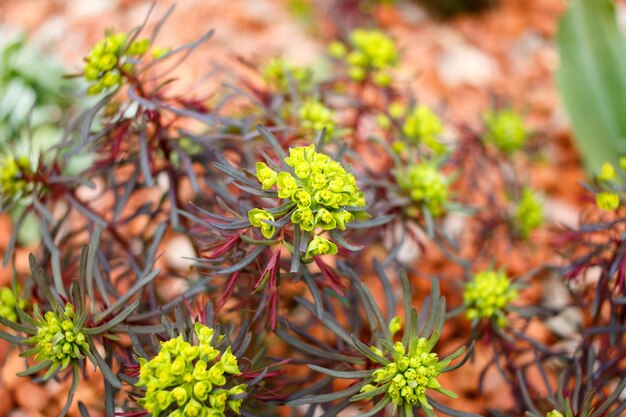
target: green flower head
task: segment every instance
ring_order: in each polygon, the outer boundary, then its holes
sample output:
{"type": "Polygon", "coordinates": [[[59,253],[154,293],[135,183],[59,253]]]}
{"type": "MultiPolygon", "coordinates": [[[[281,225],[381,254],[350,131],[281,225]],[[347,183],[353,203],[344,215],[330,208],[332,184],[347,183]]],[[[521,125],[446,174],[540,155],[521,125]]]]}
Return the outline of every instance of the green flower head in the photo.
{"type": "Polygon", "coordinates": [[[607,162],[605,163],[604,163],[597,177],[599,181],[608,182],[613,182],[616,178],[616,172],[614,167],[611,163],[607,162]]]}
{"type": "Polygon", "coordinates": [[[107,90],[117,88],[123,84],[125,77],[134,71],[135,64],[130,62],[129,58],[135,60],[144,55],[150,48],[151,44],[149,39],[139,39],[130,41],[125,33],[111,33],[94,45],[85,59],[86,62],[83,73],[86,80],[92,83],[88,89],[88,94],[93,95],[97,95],[107,90]]]}
{"type": "Polygon", "coordinates": [[[436,154],[444,154],[447,148],[440,142],[438,138],[444,131],[443,124],[437,115],[426,106],[421,105],[414,108],[406,117],[402,130],[405,136],[411,141],[417,143],[422,143],[436,154]]]}
{"type": "Polygon", "coordinates": [[[312,231],[315,226],[315,218],[313,212],[308,208],[301,209],[299,208],[292,213],[291,218],[292,223],[299,225],[302,230],[307,231],[312,231]]]}
{"type": "Polygon", "coordinates": [[[293,176],[289,173],[283,171],[278,174],[277,181],[278,193],[278,197],[283,198],[290,198],[293,194],[298,188],[298,184],[293,176]]]}
{"type": "Polygon", "coordinates": [[[564,417],[564,415],[559,411],[555,409],[546,414],[546,417],[564,417]]]}
{"type": "MultiPolygon", "coordinates": [[[[286,404],[290,406],[319,403],[331,404],[331,401],[346,400],[353,403],[362,401],[372,406],[362,414],[372,416],[381,413],[387,415],[385,411],[388,405],[393,404],[392,414],[402,417],[413,417],[417,408],[428,417],[436,417],[434,409],[448,413],[433,401],[432,395],[437,392],[455,399],[456,394],[442,387],[438,379],[440,375],[457,367],[449,365],[466,351],[465,345],[442,359],[433,351],[441,334],[446,313],[445,300],[439,293],[437,279],[433,280],[433,296],[428,297],[424,302],[428,308],[423,308],[424,314],[418,318],[418,313],[410,294],[410,287],[407,275],[401,273],[399,277],[403,291],[402,297],[404,317],[385,317],[366,284],[361,284],[362,294],[361,300],[370,306],[371,310],[366,319],[372,330],[367,343],[351,335],[352,343],[356,356],[353,360],[337,361],[334,368],[326,368],[315,365],[309,366],[316,371],[333,377],[352,381],[350,386],[360,391],[356,394],[352,388],[333,392],[331,397],[326,393],[295,399],[286,404]],[[421,323],[432,323],[425,326],[421,323]],[[356,366],[348,368],[352,363],[356,366]]],[[[328,329],[338,336],[342,333],[337,323],[328,329]]],[[[384,285],[383,290],[386,296],[392,296],[390,285],[384,285]]],[[[470,356],[468,352],[460,364],[470,356]]],[[[387,278],[379,271],[381,279],[387,278]]],[[[322,351],[319,357],[326,357],[322,351]]]]}
{"type": "Polygon", "coordinates": [[[400,185],[408,194],[411,199],[416,202],[425,204],[428,208],[433,216],[438,216],[444,213],[444,206],[448,199],[449,193],[447,179],[436,166],[426,163],[421,163],[410,166],[408,171],[403,178],[398,178],[400,185]]]}
{"type": "Polygon", "coordinates": [[[265,222],[266,221],[274,221],[274,216],[270,213],[265,210],[256,208],[248,211],[248,217],[251,224],[255,227],[260,227],[262,232],[263,236],[269,239],[274,235],[275,231],[275,227],[272,225],[265,222]]]}
{"type": "MultiPolygon", "coordinates": [[[[346,229],[346,224],[355,219],[353,215],[345,207],[361,207],[365,205],[364,194],[359,190],[354,176],[346,172],[340,163],[332,160],[329,156],[316,151],[314,144],[306,147],[289,148],[289,154],[284,161],[287,166],[291,168],[293,173],[286,171],[276,173],[263,163],[257,163],[257,177],[263,189],[269,189],[275,185],[277,189],[277,197],[287,199],[295,204],[295,210],[291,214],[291,222],[305,231],[309,232],[318,227],[323,230],[346,229]]],[[[254,209],[249,212],[250,223],[256,227],[261,227],[263,220],[275,220],[267,217],[272,215],[265,210],[254,209]]]]}
{"type": "Polygon", "coordinates": [[[212,345],[214,330],[196,322],[195,329],[198,345],[192,345],[180,336],[161,343],[161,351],[151,360],[139,359],[140,372],[136,387],[145,388],[145,396],[138,400],[138,404],[155,417],[178,415],[182,417],[192,417],[223,416],[227,407],[238,414],[243,400],[242,394],[247,390],[247,384],[239,384],[233,379],[240,374],[238,359],[232,354],[230,346],[222,353],[212,345]]]}
{"type": "Polygon", "coordinates": [[[259,162],[256,165],[257,178],[262,185],[262,188],[265,190],[270,189],[276,183],[277,179],[277,173],[266,165],[265,163],[259,162]]]}
{"type": "MultiPolygon", "coordinates": [[[[349,77],[356,81],[362,81],[366,78],[368,74],[372,74],[372,81],[376,84],[384,87],[390,84],[391,78],[388,73],[388,69],[396,65],[399,60],[399,53],[392,39],[379,30],[374,30],[356,29],[350,35],[350,43],[353,49],[346,54],[344,50],[341,57],[345,55],[345,59],[349,67],[348,72],[349,77]]],[[[336,56],[338,57],[339,47],[333,47],[336,56]]]]}
{"type": "Polygon", "coordinates": [[[274,58],[263,68],[262,75],[268,83],[276,87],[279,92],[286,93],[290,92],[292,87],[301,92],[305,92],[311,89],[313,72],[306,68],[297,66],[284,59],[278,58],[274,58]]]}
{"type": "Polygon", "coordinates": [[[63,312],[57,313],[49,311],[42,316],[39,311],[38,306],[34,304],[34,313],[37,324],[37,334],[26,340],[27,344],[33,345],[36,353],[35,359],[39,361],[50,361],[55,366],[59,366],[64,369],[74,361],[85,358],[85,354],[90,352],[90,347],[82,330],[79,326],[75,316],[74,308],[71,303],[67,303],[63,312]]]}
{"type": "Polygon", "coordinates": [[[616,210],[620,204],[620,197],[618,193],[612,192],[601,192],[596,194],[596,204],[601,210],[610,211],[616,210]]]}
{"type": "Polygon", "coordinates": [[[293,194],[291,198],[293,202],[295,202],[300,209],[306,209],[310,207],[312,203],[312,199],[311,195],[308,191],[303,188],[298,188],[293,194]]]}
{"type": "Polygon", "coordinates": [[[543,207],[540,200],[532,190],[528,188],[524,188],[521,198],[516,208],[514,215],[514,222],[520,234],[523,238],[527,238],[531,232],[541,226],[543,222],[543,207]]]}
{"type": "MultiPolygon", "coordinates": [[[[387,348],[394,359],[372,373],[372,383],[363,386],[360,393],[366,393],[374,391],[384,393],[394,405],[394,409],[417,406],[418,405],[427,410],[433,410],[426,396],[427,390],[435,390],[456,399],[456,394],[442,387],[437,378],[451,361],[447,360],[440,361],[438,355],[431,351],[438,338],[438,332],[429,339],[422,337],[415,337],[407,347],[400,341],[387,348]]],[[[381,354],[381,350],[375,349],[381,354]]]]}
{"type": "Polygon", "coordinates": [[[334,115],[333,111],[320,102],[312,99],[309,99],[303,103],[299,110],[300,121],[303,129],[307,130],[320,131],[325,128],[328,137],[333,135],[335,128],[334,115]]]}
{"type": "Polygon", "coordinates": [[[512,110],[506,109],[504,110],[487,112],[484,117],[486,128],[486,132],[483,138],[485,142],[491,143],[502,152],[510,154],[518,150],[523,147],[526,141],[527,135],[523,120],[519,114],[512,110]]]}
{"type": "Polygon", "coordinates": [[[396,333],[402,329],[402,321],[401,317],[397,316],[393,318],[392,319],[389,324],[389,330],[392,336],[396,333]]]}
{"type": "Polygon", "coordinates": [[[497,325],[502,327],[507,324],[506,315],[506,309],[517,296],[517,290],[512,287],[510,278],[502,271],[495,271],[487,270],[479,273],[473,276],[471,281],[466,285],[463,294],[464,303],[467,308],[466,312],[466,316],[469,320],[480,319],[495,319],[497,325]]]}
{"type": "Polygon", "coordinates": [[[6,197],[11,198],[27,192],[29,185],[27,177],[33,173],[30,160],[24,156],[16,158],[11,156],[7,156],[0,160],[0,194],[6,197]]]}
{"type": "Polygon", "coordinates": [[[347,50],[346,46],[342,43],[338,41],[334,41],[329,44],[328,50],[328,54],[333,57],[336,58],[342,58],[346,55],[347,51],[347,50]]]}
{"type": "MultiPolygon", "coordinates": [[[[15,295],[14,291],[10,288],[6,287],[2,287],[0,290],[0,316],[1,316],[13,322],[17,321],[17,313],[16,308],[24,309],[26,307],[27,301],[20,297],[15,295]]],[[[19,293],[19,288],[17,289],[18,293],[19,293]]]]}
{"type": "Polygon", "coordinates": [[[315,217],[315,224],[324,230],[334,230],[337,226],[337,221],[335,217],[331,212],[324,208],[321,208],[317,213],[315,217]]]}
{"type": "Polygon", "coordinates": [[[305,257],[305,259],[311,259],[315,256],[324,255],[330,255],[337,254],[338,250],[337,246],[332,242],[319,236],[315,236],[308,245],[305,257]]]}

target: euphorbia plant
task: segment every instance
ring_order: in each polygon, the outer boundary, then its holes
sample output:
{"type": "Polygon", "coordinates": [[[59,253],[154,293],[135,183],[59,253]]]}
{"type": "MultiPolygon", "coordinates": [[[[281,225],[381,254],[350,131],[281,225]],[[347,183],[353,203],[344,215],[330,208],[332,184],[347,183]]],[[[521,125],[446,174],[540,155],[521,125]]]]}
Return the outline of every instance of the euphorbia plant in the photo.
{"type": "MultiPolygon", "coordinates": [[[[450,355],[442,359],[433,351],[438,340],[446,317],[445,299],[440,296],[438,282],[434,280],[432,296],[426,298],[420,316],[412,304],[411,289],[405,271],[398,271],[402,285],[404,317],[385,317],[368,289],[347,265],[342,265],[343,272],[350,276],[356,288],[355,299],[365,312],[371,334],[367,342],[360,338],[360,334],[350,333],[351,329],[345,329],[331,317],[321,316],[321,324],[329,329],[337,339],[337,348],[343,349],[325,351],[328,347],[318,346],[298,340],[288,333],[289,328],[297,329],[294,323],[285,323],[285,330],[278,331],[286,342],[305,352],[318,352],[320,360],[340,355],[344,359],[335,362],[333,367],[324,367],[313,364],[308,365],[312,370],[326,375],[330,378],[354,380],[348,387],[340,391],[307,396],[296,393],[288,404],[293,405],[312,404],[312,410],[318,404],[322,404],[325,416],[334,415],[355,402],[362,410],[359,416],[364,417],[378,415],[389,405],[394,415],[411,416],[420,408],[429,416],[436,416],[434,409],[449,415],[470,417],[476,415],[450,409],[432,398],[429,394],[434,391],[456,399],[456,394],[441,386],[437,379],[440,374],[451,371],[462,365],[468,356],[455,365],[450,363],[464,353],[465,345],[450,355]],[[361,404],[372,403],[369,407],[361,404]]],[[[376,269],[383,284],[388,313],[395,310],[395,304],[388,279],[381,264],[376,262],[376,269]]],[[[346,316],[357,319],[352,313],[346,316]]],[[[307,309],[307,302],[301,301],[307,309]]]]}
{"type": "Polygon", "coordinates": [[[314,262],[326,272],[326,277],[337,290],[338,278],[326,266],[320,256],[337,254],[339,246],[355,252],[361,248],[347,242],[343,235],[350,222],[369,218],[364,209],[366,202],[353,174],[347,172],[340,162],[323,153],[324,131],[319,135],[317,147],[313,145],[292,147],[287,155],[271,132],[262,127],[258,127],[260,134],[270,143],[274,158],[263,151],[265,162],[255,162],[256,174],[254,179],[236,170],[225,161],[214,163],[216,168],[233,179],[235,186],[241,190],[243,203],[237,202],[244,210],[233,219],[207,212],[209,227],[217,232],[208,260],[217,275],[231,275],[232,279],[237,279],[256,261],[263,259],[264,265],[253,286],[252,291],[263,291],[269,296],[268,305],[270,309],[271,325],[275,328],[278,303],[277,287],[283,275],[298,277],[303,273],[311,291],[317,295],[318,289],[307,269],[307,264],[314,262]],[[285,249],[291,256],[286,260],[289,266],[285,267],[285,258],[281,254],[285,249]]]}
{"type": "MultiPolygon", "coordinates": [[[[143,288],[139,285],[102,311],[94,312],[87,308],[87,278],[88,247],[82,251],[80,277],[70,285],[67,297],[59,294],[49,281],[34,257],[30,257],[31,272],[38,291],[43,302],[33,304],[31,315],[19,303],[14,306],[17,314],[14,321],[0,316],[0,323],[8,328],[13,330],[13,334],[0,331],[0,337],[25,348],[21,356],[34,359],[35,363],[17,375],[24,376],[43,373],[43,379],[47,380],[65,372],[68,368],[72,369],[72,383],[66,404],[60,415],[65,415],[70,407],[75,392],[81,379],[80,373],[88,361],[104,375],[107,384],[114,389],[121,389],[121,383],[111,369],[111,358],[103,358],[96,347],[103,346],[108,353],[113,341],[117,340],[117,333],[130,315],[134,313],[140,303],[136,301],[127,305],[126,302],[143,288]]],[[[157,273],[149,273],[141,282],[145,286],[155,277],[157,273]]]]}

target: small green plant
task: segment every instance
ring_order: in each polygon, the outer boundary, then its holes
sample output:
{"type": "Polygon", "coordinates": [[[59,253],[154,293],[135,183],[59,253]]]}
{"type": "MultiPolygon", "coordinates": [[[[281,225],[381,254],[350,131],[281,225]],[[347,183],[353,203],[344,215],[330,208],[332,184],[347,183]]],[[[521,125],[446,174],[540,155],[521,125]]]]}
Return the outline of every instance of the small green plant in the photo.
{"type": "MultiPolygon", "coordinates": [[[[14,335],[0,330],[0,337],[24,348],[20,356],[34,359],[35,363],[17,375],[24,377],[43,373],[42,377],[45,381],[63,374],[71,367],[72,383],[65,406],[59,415],[64,416],[68,411],[81,378],[80,371],[86,359],[103,374],[108,385],[115,389],[121,388],[121,381],[116,377],[107,361],[99,353],[97,346],[107,344],[105,340],[116,340],[115,333],[121,323],[137,309],[139,302],[136,301],[125,306],[125,298],[120,298],[103,311],[96,313],[86,307],[86,294],[91,291],[86,288],[87,274],[85,270],[89,256],[88,248],[84,247],[80,257],[81,275],[69,288],[69,295],[64,295],[62,300],[56,290],[52,289],[48,279],[34,257],[30,255],[30,267],[35,285],[41,292],[43,298],[32,306],[32,317],[23,310],[27,303],[19,302],[14,304],[15,316],[8,318],[0,315],[0,324],[14,331],[14,335]]],[[[153,273],[144,277],[143,283],[128,292],[126,297],[130,298],[157,275],[153,273]]]]}
{"type": "Polygon", "coordinates": [[[433,164],[427,163],[422,163],[411,165],[406,172],[399,172],[397,176],[401,188],[406,191],[412,200],[423,205],[428,208],[433,217],[437,217],[443,214],[449,197],[448,180],[438,167],[433,164]]]}
{"type": "MultiPolygon", "coordinates": [[[[140,39],[128,38],[127,33],[110,33],[93,47],[85,59],[86,63],[84,70],[85,79],[92,83],[86,92],[91,95],[96,95],[106,91],[120,87],[123,83],[125,78],[134,76],[136,62],[148,52],[151,46],[150,40],[146,38],[140,39]]],[[[169,51],[162,47],[154,47],[152,51],[152,59],[158,59],[169,51]]]]}
{"type": "MultiPolygon", "coordinates": [[[[344,361],[352,367],[360,366],[364,361],[368,364],[364,370],[352,369],[348,370],[330,369],[315,365],[308,365],[313,370],[335,378],[357,380],[354,384],[342,391],[293,399],[288,404],[294,405],[311,404],[313,408],[317,404],[346,398],[335,411],[339,412],[351,402],[372,402],[371,407],[359,415],[364,417],[373,416],[385,409],[388,405],[393,404],[393,414],[402,417],[415,416],[415,410],[420,409],[429,417],[436,417],[434,409],[450,415],[469,417],[474,415],[443,407],[429,395],[429,391],[434,391],[456,399],[456,394],[442,387],[436,378],[441,374],[454,369],[452,361],[462,355],[465,350],[465,345],[442,360],[433,350],[439,338],[445,318],[445,300],[439,296],[438,281],[433,282],[433,294],[425,301],[429,307],[427,317],[418,317],[417,310],[411,305],[409,284],[406,276],[402,271],[400,275],[403,292],[404,320],[405,324],[402,337],[396,337],[402,329],[402,319],[396,316],[385,320],[382,312],[376,304],[368,288],[361,283],[358,293],[369,318],[374,340],[369,346],[353,334],[349,336],[334,320],[327,321],[322,318],[322,322],[353,350],[356,356],[345,355],[344,361]]],[[[295,341],[286,331],[279,331],[280,335],[289,343],[308,351],[320,350],[295,341]]],[[[384,288],[389,289],[387,278],[380,265],[376,264],[381,279],[385,283],[384,288]]],[[[355,279],[354,271],[344,270],[355,279]]],[[[392,303],[387,311],[395,310],[392,303]]],[[[326,354],[332,356],[337,354],[331,351],[326,354]]]]}
{"type": "Polygon", "coordinates": [[[68,367],[71,362],[83,359],[90,353],[90,347],[82,330],[82,318],[77,318],[74,307],[71,303],[66,303],[63,311],[47,311],[43,317],[35,303],[34,308],[34,316],[37,326],[37,334],[24,342],[34,346],[32,351],[36,360],[42,363],[49,363],[52,372],[59,368],[62,370],[68,367]]]}
{"type": "Polygon", "coordinates": [[[525,127],[523,120],[519,114],[513,110],[509,109],[500,110],[487,112],[484,116],[484,120],[486,127],[486,131],[483,139],[486,143],[490,143],[502,152],[509,154],[516,152],[524,146],[526,142],[528,134],[525,127]]]}
{"type": "Polygon", "coordinates": [[[348,66],[348,75],[350,79],[359,82],[370,80],[375,84],[382,87],[390,86],[391,78],[389,70],[395,66],[399,60],[399,54],[393,40],[379,30],[373,30],[357,29],[350,33],[349,40],[350,50],[343,44],[336,42],[330,45],[329,52],[333,57],[337,58],[344,59],[348,66]]]}
{"type": "Polygon", "coordinates": [[[543,206],[537,195],[529,188],[523,188],[521,197],[515,208],[513,219],[515,229],[517,230],[522,238],[527,239],[532,231],[540,227],[544,222],[543,206]]]}
{"type": "Polygon", "coordinates": [[[429,149],[436,154],[441,155],[447,151],[447,147],[439,141],[439,137],[444,131],[443,125],[440,119],[432,110],[425,106],[420,105],[413,108],[410,113],[406,116],[402,127],[402,131],[406,139],[416,144],[423,143],[429,149]]]}
{"type": "Polygon", "coordinates": [[[0,207],[5,206],[10,202],[13,202],[21,198],[24,194],[28,193],[31,187],[31,183],[29,179],[33,174],[32,164],[29,158],[25,156],[18,157],[10,156],[4,156],[0,162],[0,207]]]}
{"type": "Polygon", "coordinates": [[[62,135],[62,125],[71,118],[74,101],[70,96],[78,90],[76,84],[63,76],[65,70],[59,61],[50,50],[43,51],[36,43],[30,41],[23,35],[15,35],[4,27],[0,28],[0,150],[4,150],[7,145],[26,142],[33,142],[39,146],[43,144],[56,143],[62,135]]]}
{"type": "Polygon", "coordinates": [[[489,270],[476,273],[465,286],[463,293],[463,299],[466,309],[465,314],[468,320],[476,322],[485,319],[490,321],[499,327],[503,327],[507,325],[508,321],[506,315],[508,309],[512,301],[516,300],[518,292],[515,285],[511,283],[510,279],[503,270],[498,271],[489,270]]]}
{"type": "Polygon", "coordinates": [[[319,101],[311,99],[309,99],[303,103],[299,109],[299,113],[300,121],[304,130],[308,132],[318,132],[326,129],[326,133],[330,139],[335,132],[334,112],[319,101]]]}
{"type": "Polygon", "coordinates": [[[0,290],[0,317],[3,317],[8,320],[13,322],[17,321],[17,308],[24,310],[27,305],[27,300],[19,295],[19,286],[15,291],[11,288],[7,287],[2,287],[0,290]]]}
{"type": "Polygon", "coordinates": [[[312,85],[312,74],[311,70],[306,68],[297,66],[285,59],[281,58],[273,58],[262,69],[261,74],[268,83],[282,93],[287,93],[291,91],[305,92],[309,91],[312,85]]]}
{"type": "MultiPolygon", "coordinates": [[[[457,395],[444,388],[436,379],[452,360],[450,359],[439,361],[438,354],[430,352],[436,343],[436,334],[427,339],[422,337],[411,340],[409,349],[400,342],[395,343],[392,350],[388,352],[393,358],[393,362],[379,362],[383,367],[374,371],[372,375],[372,384],[368,384],[362,387],[360,393],[366,393],[381,392],[386,394],[393,404],[395,412],[400,407],[407,408],[419,404],[425,409],[432,410],[432,406],[427,402],[426,391],[430,389],[440,392],[455,399],[457,395]]],[[[371,350],[381,357],[386,357],[384,352],[374,346],[371,350]]]]}

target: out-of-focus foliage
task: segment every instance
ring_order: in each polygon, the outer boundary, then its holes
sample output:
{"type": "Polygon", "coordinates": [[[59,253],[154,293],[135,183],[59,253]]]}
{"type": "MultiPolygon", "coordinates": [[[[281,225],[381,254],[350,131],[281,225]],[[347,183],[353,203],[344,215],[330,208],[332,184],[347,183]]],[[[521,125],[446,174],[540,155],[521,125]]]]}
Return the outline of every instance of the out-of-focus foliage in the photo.
{"type": "Polygon", "coordinates": [[[574,137],[589,170],[596,173],[604,162],[617,164],[620,155],[626,154],[626,120],[623,116],[626,112],[626,39],[618,26],[614,3],[610,0],[572,0],[560,23],[557,40],[560,62],[557,74],[557,83],[572,125],[574,130],[574,137]]]}
{"type": "Polygon", "coordinates": [[[9,33],[7,29],[0,27],[0,146],[10,142],[18,141],[24,136],[31,136],[49,146],[61,134],[60,123],[68,115],[64,113],[72,102],[68,94],[74,83],[63,78],[65,70],[59,61],[36,46],[30,43],[22,36],[9,33]]]}

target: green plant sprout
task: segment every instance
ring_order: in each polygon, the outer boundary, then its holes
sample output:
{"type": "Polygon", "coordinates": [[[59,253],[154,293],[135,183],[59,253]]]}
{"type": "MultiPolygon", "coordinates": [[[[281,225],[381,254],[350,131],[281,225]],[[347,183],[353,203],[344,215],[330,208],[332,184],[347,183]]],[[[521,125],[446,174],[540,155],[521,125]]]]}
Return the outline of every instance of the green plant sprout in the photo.
{"type": "Polygon", "coordinates": [[[513,219],[514,224],[521,237],[525,239],[529,236],[532,231],[537,229],[542,225],[544,220],[543,209],[543,205],[535,193],[529,188],[527,187],[522,190],[522,195],[515,209],[513,219]]]}
{"type": "Polygon", "coordinates": [[[306,132],[317,131],[322,131],[324,128],[329,138],[332,137],[335,132],[334,114],[332,110],[324,105],[322,102],[312,99],[308,99],[303,103],[299,109],[299,116],[302,127],[306,132]]]}
{"type": "Polygon", "coordinates": [[[449,196],[448,180],[438,167],[433,164],[424,162],[416,164],[410,165],[407,171],[399,173],[396,177],[400,186],[409,196],[415,202],[420,203],[427,207],[433,217],[437,217],[443,214],[445,210],[445,206],[449,196]]]}
{"type": "Polygon", "coordinates": [[[2,287],[0,290],[0,316],[14,322],[17,320],[17,308],[25,309],[28,303],[26,299],[19,297],[19,286],[14,293],[13,288],[6,287],[2,287]]]}
{"type": "Polygon", "coordinates": [[[4,156],[0,162],[0,199],[11,201],[28,192],[30,185],[28,178],[33,172],[29,158],[25,156],[16,157],[10,156],[4,156]]]}
{"type": "MultiPolygon", "coordinates": [[[[96,44],[91,50],[85,59],[86,63],[84,70],[85,79],[92,83],[86,92],[90,95],[96,95],[108,90],[120,87],[123,83],[125,78],[133,75],[137,60],[143,56],[151,47],[150,39],[129,39],[126,33],[109,33],[106,37],[96,44]]],[[[169,49],[162,47],[155,47],[152,52],[152,58],[157,59],[167,53],[169,49]]]]}
{"type": "Polygon", "coordinates": [[[447,151],[447,147],[439,141],[439,137],[444,131],[443,125],[439,117],[430,109],[422,104],[413,108],[406,117],[402,128],[402,132],[409,141],[417,144],[422,143],[434,153],[440,155],[447,151]]]}
{"type": "Polygon", "coordinates": [[[513,110],[509,109],[501,109],[503,110],[489,111],[484,116],[486,131],[483,137],[484,141],[493,145],[502,152],[507,154],[511,154],[519,150],[525,145],[528,135],[523,120],[519,114],[513,110]]]}
{"type": "Polygon", "coordinates": [[[477,273],[473,276],[470,282],[466,284],[463,294],[463,298],[466,309],[466,316],[468,320],[475,321],[483,319],[487,319],[494,322],[499,327],[503,327],[507,325],[508,321],[506,317],[506,313],[511,302],[517,298],[517,289],[512,284],[510,279],[504,271],[496,271],[488,270],[477,273]]]}
{"type": "Polygon", "coordinates": [[[388,71],[397,64],[399,60],[399,54],[394,41],[381,31],[375,30],[356,29],[349,35],[349,42],[352,50],[350,52],[346,46],[338,42],[334,42],[330,45],[329,50],[330,55],[336,58],[344,59],[348,65],[348,75],[353,81],[362,82],[370,77],[374,84],[383,87],[389,86],[391,82],[391,77],[388,71]]]}

